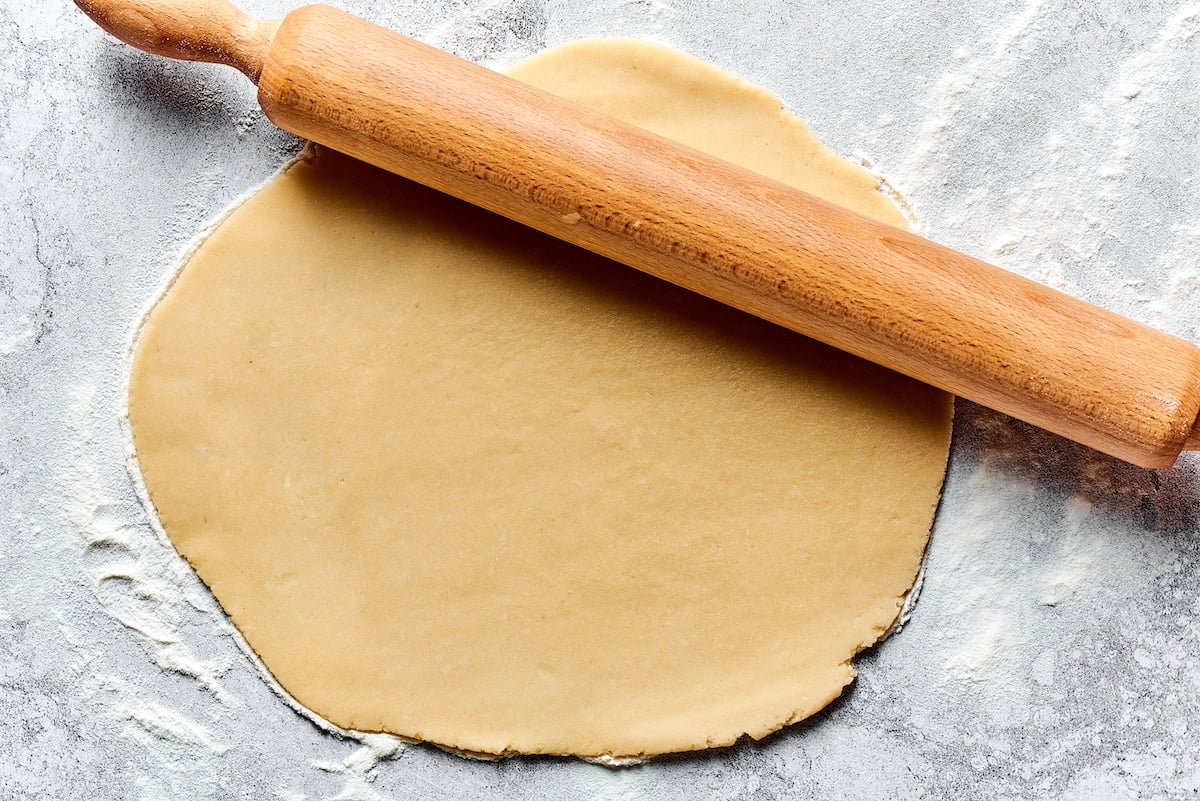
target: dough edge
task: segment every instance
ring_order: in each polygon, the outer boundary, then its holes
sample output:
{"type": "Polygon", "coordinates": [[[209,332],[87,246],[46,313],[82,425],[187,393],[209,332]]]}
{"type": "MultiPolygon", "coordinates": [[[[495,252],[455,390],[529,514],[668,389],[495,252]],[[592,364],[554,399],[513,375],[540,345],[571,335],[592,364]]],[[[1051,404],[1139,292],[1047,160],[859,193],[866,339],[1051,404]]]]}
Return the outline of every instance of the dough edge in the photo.
{"type": "MultiPolygon", "coordinates": [[[[368,744],[381,737],[407,744],[424,743],[465,758],[483,761],[496,761],[513,756],[571,756],[587,762],[615,768],[642,764],[660,756],[733,746],[746,739],[758,741],[818,713],[842,696],[857,676],[855,658],[900,630],[909,619],[923,584],[931,532],[923,552],[911,587],[898,599],[896,619],[874,639],[864,643],[838,667],[845,669],[845,682],[822,701],[750,730],[709,737],[704,743],[649,753],[626,754],[607,751],[587,754],[569,752],[509,750],[490,752],[386,732],[342,727],[303,703],[281,685],[226,611],[217,603],[236,644],[255,666],[272,691],[292,709],[320,729],[338,737],[368,744]]],[[[195,576],[196,570],[171,541],[148,489],[134,443],[129,404],[133,362],[144,331],[155,310],[170,293],[194,256],[218,228],[249,200],[296,167],[316,158],[318,146],[306,142],[302,150],[259,184],[244,192],[192,237],[173,260],[173,266],[158,290],[142,309],[127,341],[124,370],[126,392],[120,422],[126,445],[126,466],[137,496],[157,537],[195,576]]],[[[732,79],[764,101],[775,103],[784,115],[807,127],[804,120],[791,114],[772,92],[710,63],[656,41],[621,37],[597,37],[582,39],[550,47],[501,70],[507,74],[520,73],[523,68],[575,48],[610,44],[661,51],[723,81],[732,79]]],[[[911,225],[917,218],[900,192],[863,157],[848,158],[839,154],[849,167],[857,167],[879,181],[879,191],[911,225]]],[[[938,486],[931,526],[935,523],[944,485],[945,469],[943,464],[942,483],[938,486]]],[[[956,410],[952,396],[946,396],[951,418],[956,410]]]]}

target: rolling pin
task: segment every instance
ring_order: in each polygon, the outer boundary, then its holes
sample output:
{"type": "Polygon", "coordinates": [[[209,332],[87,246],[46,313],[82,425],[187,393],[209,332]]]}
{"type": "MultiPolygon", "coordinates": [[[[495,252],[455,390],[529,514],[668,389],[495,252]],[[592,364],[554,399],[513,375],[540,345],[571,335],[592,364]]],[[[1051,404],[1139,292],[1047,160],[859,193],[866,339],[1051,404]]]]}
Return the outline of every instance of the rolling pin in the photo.
{"type": "Polygon", "coordinates": [[[325,5],[303,7],[274,22],[252,18],[224,0],[76,0],[78,6],[107,31],[135,47],[167,57],[230,64],[258,84],[258,98],[269,120],[286,130],[887,367],[1143,467],[1166,468],[1186,449],[1200,449],[1200,348],[895,227],[887,226],[741,168],[602,115],[325,5]]]}

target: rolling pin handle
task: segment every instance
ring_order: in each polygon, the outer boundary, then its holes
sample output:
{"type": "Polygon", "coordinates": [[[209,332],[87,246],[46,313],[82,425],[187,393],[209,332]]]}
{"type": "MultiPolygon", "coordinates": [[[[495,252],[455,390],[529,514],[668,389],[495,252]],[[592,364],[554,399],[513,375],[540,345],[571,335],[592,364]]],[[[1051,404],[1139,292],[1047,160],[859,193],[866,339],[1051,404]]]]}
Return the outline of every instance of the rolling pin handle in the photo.
{"type": "Polygon", "coordinates": [[[279,20],[263,20],[247,15],[226,0],[75,0],[78,7],[102,28],[117,38],[141,50],[170,58],[223,64],[237,68],[256,83],[260,78],[267,52],[278,28],[279,20]]]}

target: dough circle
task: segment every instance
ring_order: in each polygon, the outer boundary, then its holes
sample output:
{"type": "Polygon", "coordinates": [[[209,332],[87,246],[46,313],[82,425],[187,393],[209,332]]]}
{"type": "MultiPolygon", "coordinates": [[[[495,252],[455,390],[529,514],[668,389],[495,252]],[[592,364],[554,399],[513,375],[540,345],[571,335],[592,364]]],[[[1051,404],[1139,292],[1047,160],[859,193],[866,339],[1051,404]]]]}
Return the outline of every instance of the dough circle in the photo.
{"type": "MultiPolygon", "coordinates": [[[[948,395],[327,151],[297,163],[234,211],[199,248],[143,322],[132,365],[128,415],[142,475],[163,527],[282,687],[304,706],[344,729],[400,734],[471,752],[634,756],[697,749],[765,735],[823,708],[853,679],[852,657],[892,626],[920,566],[944,471],[951,409],[948,395]]],[[[658,45],[603,39],[554,49],[513,69],[517,77],[894,223],[904,220],[867,172],[832,155],[766,91],[658,45]]]]}

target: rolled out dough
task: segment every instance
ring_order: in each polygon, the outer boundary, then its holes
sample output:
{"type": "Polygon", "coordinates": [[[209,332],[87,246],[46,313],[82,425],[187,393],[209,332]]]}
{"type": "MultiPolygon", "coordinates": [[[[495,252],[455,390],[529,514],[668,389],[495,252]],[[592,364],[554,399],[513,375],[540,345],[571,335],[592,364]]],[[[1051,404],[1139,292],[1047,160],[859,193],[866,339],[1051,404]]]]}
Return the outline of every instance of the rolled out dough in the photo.
{"type": "MultiPolygon", "coordinates": [[[[138,461],[161,524],[277,680],[298,702],[342,728],[396,733],[472,752],[631,756],[704,748],[765,735],[825,707],[853,679],[852,657],[891,627],[918,571],[939,492],[948,446],[951,399],[937,391],[330,152],[319,151],[293,166],[232,213],[194,254],[144,322],[132,364],[129,415],[138,461]]],[[[898,225],[904,220],[868,173],[828,152],[774,97],[723,72],[656,45],[612,40],[579,42],[535,57],[512,70],[517,77],[898,225]]]]}

